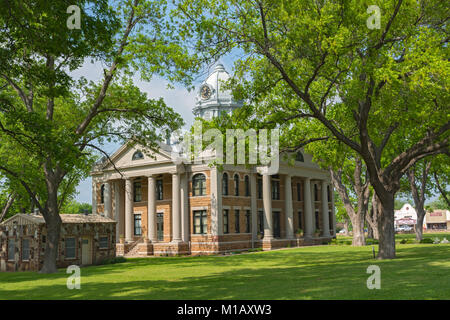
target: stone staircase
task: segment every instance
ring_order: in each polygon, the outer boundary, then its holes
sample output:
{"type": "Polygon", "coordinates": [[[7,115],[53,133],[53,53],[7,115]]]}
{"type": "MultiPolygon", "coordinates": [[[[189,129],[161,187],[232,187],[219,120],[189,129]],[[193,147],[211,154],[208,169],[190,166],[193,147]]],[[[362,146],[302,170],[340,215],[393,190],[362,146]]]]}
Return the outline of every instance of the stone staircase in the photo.
{"type": "Polygon", "coordinates": [[[135,257],[139,256],[139,246],[137,246],[141,243],[143,243],[144,237],[142,237],[130,244],[129,245],[128,249],[127,247],[127,251],[124,256],[125,257],[135,257]]]}

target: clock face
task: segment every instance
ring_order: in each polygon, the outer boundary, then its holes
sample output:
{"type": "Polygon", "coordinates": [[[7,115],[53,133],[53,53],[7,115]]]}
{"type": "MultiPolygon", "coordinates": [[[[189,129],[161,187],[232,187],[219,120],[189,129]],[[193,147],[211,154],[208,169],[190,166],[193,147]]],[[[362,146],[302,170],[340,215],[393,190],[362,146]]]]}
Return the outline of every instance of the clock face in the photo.
{"type": "Polygon", "coordinates": [[[211,94],[211,88],[210,90],[209,86],[205,85],[202,88],[201,86],[200,94],[202,99],[206,100],[210,98],[211,94]]]}

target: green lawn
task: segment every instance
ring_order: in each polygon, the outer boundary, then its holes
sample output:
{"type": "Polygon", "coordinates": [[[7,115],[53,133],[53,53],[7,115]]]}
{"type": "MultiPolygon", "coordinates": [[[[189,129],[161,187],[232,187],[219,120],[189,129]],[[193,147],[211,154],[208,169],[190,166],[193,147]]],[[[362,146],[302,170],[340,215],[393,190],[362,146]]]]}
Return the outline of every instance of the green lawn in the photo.
{"type": "Polygon", "coordinates": [[[0,273],[0,299],[450,299],[450,244],[406,244],[397,246],[397,259],[380,261],[372,259],[372,246],[358,247],[329,245],[225,256],[153,258],[130,259],[124,263],[82,268],[81,290],[68,290],[66,286],[67,275],[63,269],[58,274],[44,275],[29,272],[19,273],[0,273]],[[368,290],[365,282],[369,276],[366,271],[370,264],[377,264],[381,269],[381,290],[368,290]]]}

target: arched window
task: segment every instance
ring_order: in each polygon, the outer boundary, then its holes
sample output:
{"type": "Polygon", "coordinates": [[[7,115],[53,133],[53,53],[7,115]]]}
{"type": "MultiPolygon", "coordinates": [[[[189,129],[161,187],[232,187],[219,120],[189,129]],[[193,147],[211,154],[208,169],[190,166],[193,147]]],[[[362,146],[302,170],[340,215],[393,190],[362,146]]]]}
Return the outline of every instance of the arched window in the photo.
{"type": "Polygon", "coordinates": [[[240,179],[238,174],[235,174],[234,177],[234,186],[235,196],[239,196],[239,181],[240,179]]]}
{"type": "Polygon", "coordinates": [[[103,204],[104,202],[105,189],[105,185],[103,183],[101,186],[101,196],[100,203],[103,204]]]}
{"type": "Polygon", "coordinates": [[[228,195],[228,175],[229,174],[225,173],[223,175],[222,183],[223,195],[228,195]]]}
{"type": "Polygon", "coordinates": [[[303,155],[299,150],[296,154],[296,161],[303,162],[304,162],[304,157],[303,155]]]}
{"type": "Polygon", "coordinates": [[[144,156],[142,152],[141,151],[137,151],[133,154],[132,159],[133,160],[139,160],[144,159],[144,156]]]}
{"type": "Polygon", "coordinates": [[[250,176],[246,175],[244,180],[245,182],[245,196],[250,196],[250,184],[249,177],[250,176]]]}
{"type": "Polygon", "coordinates": [[[197,174],[195,175],[194,175],[192,180],[193,188],[193,196],[202,196],[206,195],[206,178],[204,174],[197,174]]]}

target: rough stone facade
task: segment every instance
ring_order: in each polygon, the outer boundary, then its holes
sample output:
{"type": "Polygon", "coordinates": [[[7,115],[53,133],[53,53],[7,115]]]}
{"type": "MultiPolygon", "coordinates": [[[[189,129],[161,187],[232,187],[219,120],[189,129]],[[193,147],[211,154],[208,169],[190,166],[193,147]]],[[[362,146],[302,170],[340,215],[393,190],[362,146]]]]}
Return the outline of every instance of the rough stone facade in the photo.
{"type": "MultiPolygon", "coordinates": [[[[64,268],[70,265],[79,265],[98,264],[107,259],[115,258],[116,254],[115,221],[101,217],[100,221],[94,222],[91,216],[87,220],[80,215],[70,215],[80,221],[65,221],[65,215],[62,215],[63,222],[61,228],[60,239],[58,248],[57,265],[60,268],[64,268]],[[75,255],[68,257],[66,250],[66,239],[74,239],[75,248],[71,250],[75,255]],[[83,247],[83,241],[87,242],[83,247]],[[83,250],[87,251],[83,255],[83,250]]],[[[42,267],[44,258],[47,235],[46,227],[41,216],[20,214],[9,219],[0,226],[0,271],[38,271],[42,267]],[[14,243],[14,258],[10,252],[12,247],[11,243],[14,243]],[[24,243],[28,243],[27,247],[24,243]]]]}

